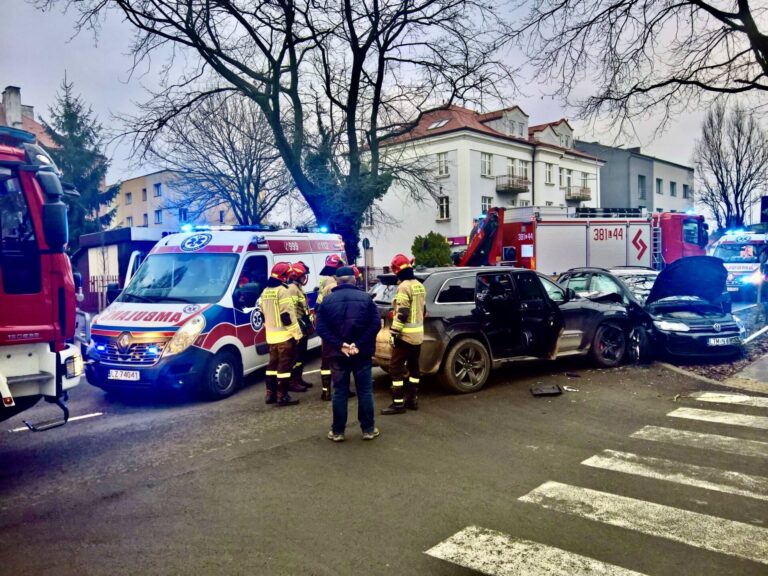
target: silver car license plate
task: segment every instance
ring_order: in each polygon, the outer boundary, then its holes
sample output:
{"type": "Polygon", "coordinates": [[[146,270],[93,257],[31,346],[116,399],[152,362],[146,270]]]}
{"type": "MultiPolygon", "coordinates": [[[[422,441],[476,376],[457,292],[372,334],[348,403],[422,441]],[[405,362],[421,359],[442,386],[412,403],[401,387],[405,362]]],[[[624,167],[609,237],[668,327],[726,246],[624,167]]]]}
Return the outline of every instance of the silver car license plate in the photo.
{"type": "Polygon", "coordinates": [[[124,370],[110,369],[109,371],[108,378],[115,380],[137,381],[140,379],[140,375],[139,371],[131,370],[124,370]]]}
{"type": "Polygon", "coordinates": [[[735,344],[739,344],[739,337],[722,337],[720,338],[709,338],[707,342],[707,346],[722,346],[735,344]]]}

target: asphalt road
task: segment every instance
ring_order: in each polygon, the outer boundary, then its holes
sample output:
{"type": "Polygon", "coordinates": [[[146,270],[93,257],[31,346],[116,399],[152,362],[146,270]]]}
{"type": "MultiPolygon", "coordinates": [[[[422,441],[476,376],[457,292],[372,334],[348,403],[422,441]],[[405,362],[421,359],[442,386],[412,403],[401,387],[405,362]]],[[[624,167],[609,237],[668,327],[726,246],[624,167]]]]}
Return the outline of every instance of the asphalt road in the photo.
{"type": "MultiPolygon", "coordinates": [[[[356,575],[360,574],[437,575],[494,574],[581,574],[585,573],[669,575],[766,575],[768,568],[768,401],[718,400],[714,403],[690,395],[709,386],[657,367],[595,370],[580,362],[509,367],[497,373],[488,388],[475,395],[447,395],[436,385],[425,386],[421,411],[377,419],[382,437],[363,443],[353,418],[344,444],[327,441],[330,405],[320,402],[318,385],[298,407],[279,409],[262,404],[263,384],[258,378],[232,398],[212,405],[184,399],[115,399],[84,383],[72,393],[72,414],[105,413],[45,433],[5,432],[20,425],[20,417],[4,422],[0,438],[0,574],[247,574],[356,575]],[[555,397],[533,398],[528,387],[539,382],[558,383],[578,390],[555,397]]],[[[387,378],[378,372],[376,403],[385,406],[387,378]]],[[[45,406],[24,414],[42,418],[45,406]]]]}

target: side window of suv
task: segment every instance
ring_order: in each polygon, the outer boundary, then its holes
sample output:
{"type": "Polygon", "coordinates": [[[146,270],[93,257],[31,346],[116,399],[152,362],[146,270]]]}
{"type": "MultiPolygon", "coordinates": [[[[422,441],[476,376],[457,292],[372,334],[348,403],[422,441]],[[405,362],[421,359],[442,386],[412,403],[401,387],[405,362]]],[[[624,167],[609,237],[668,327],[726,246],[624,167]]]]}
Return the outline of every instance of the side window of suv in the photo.
{"type": "Polygon", "coordinates": [[[464,276],[451,279],[445,282],[438,295],[437,302],[442,304],[449,303],[473,303],[475,299],[475,285],[476,283],[475,276],[464,276]]]}
{"type": "Polygon", "coordinates": [[[542,300],[545,298],[541,284],[534,273],[522,272],[514,274],[519,295],[520,301],[542,300]]]}
{"type": "Polygon", "coordinates": [[[578,294],[583,294],[589,292],[589,279],[590,275],[588,273],[581,272],[570,274],[564,282],[562,282],[565,286],[571,289],[578,294]]]}
{"type": "Polygon", "coordinates": [[[508,274],[498,274],[492,273],[490,274],[478,274],[476,282],[476,293],[478,301],[482,301],[489,297],[505,297],[514,294],[513,286],[511,278],[508,274]]]}

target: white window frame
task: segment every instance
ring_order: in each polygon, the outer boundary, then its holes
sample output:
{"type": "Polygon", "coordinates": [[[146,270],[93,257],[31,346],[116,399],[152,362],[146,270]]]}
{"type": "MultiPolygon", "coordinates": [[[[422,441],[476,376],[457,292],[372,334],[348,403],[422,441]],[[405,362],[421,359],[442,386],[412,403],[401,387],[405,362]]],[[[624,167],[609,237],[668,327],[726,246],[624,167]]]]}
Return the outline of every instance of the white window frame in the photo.
{"type": "Polygon", "coordinates": [[[370,207],[364,211],[363,216],[363,220],[361,226],[364,228],[373,228],[374,223],[373,212],[372,207],[370,207]]]}
{"type": "Polygon", "coordinates": [[[564,186],[565,178],[565,169],[562,167],[558,167],[559,177],[559,186],[562,187],[564,186]]]}
{"type": "Polygon", "coordinates": [[[656,178],[656,188],[655,193],[659,195],[663,195],[663,179],[660,178],[656,178]]]}
{"type": "Polygon", "coordinates": [[[589,174],[586,172],[582,172],[582,175],[581,184],[583,188],[589,188],[589,174]]]}
{"type": "Polygon", "coordinates": [[[132,193],[130,192],[126,192],[126,205],[131,205],[132,203],[132,193]]]}
{"type": "Polygon", "coordinates": [[[507,158],[507,176],[514,177],[516,174],[516,162],[514,158],[508,157],[507,158]]]}
{"type": "Polygon", "coordinates": [[[148,213],[144,213],[143,216],[143,226],[147,227],[149,226],[148,213]]]}
{"type": "Polygon", "coordinates": [[[154,224],[162,224],[163,222],[162,213],[162,209],[158,209],[154,211],[154,224]]]}
{"type": "Polygon", "coordinates": [[[669,181],[669,186],[670,196],[673,197],[677,197],[677,182],[673,181],[669,181]]]}
{"type": "Polygon", "coordinates": [[[684,183],[683,186],[683,198],[686,199],[690,199],[691,195],[690,185],[684,183]]]}
{"type": "Polygon", "coordinates": [[[132,216],[128,216],[126,219],[127,227],[132,227],[133,225],[133,218],[132,216]]]}
{"type": "Polygon", "coordinates": [[[438,221],[446,221],[450,220],[450,200],[449,196],[440,196],[437,198],[438,208],[438,221]]]}
{"type": "Polygon", "coordinates": [[[525,207],[530,206],[531,202],[530,200],[523,199],[519,199],[517,205],[523,207],[525,207]]]}
{"type": "Polygon", "coordinates": [[[548,184],[554,184],[553,179],[553,164],[549,163],[545,163],[545,183],[548,184]]]}
{"type": "Polygon", "coordinates": [[[517,161],[517,173],[520,178],[527,179],[529,178],[528,162],[519,158],[517,161]]]}
{"type": "Polygon", "coordinates": [[[448,161],[446,152],[437,153],[437,174],[439,177],[444,176],[448,176],[449,174],[448,161]]]}
{"type": "Polygon", "coordinates": [[[489,209],[493,207],[493,197],[489,196],[481,196],[481,213],[486,214],[489,209]]]}
{"type": "Polygon", "coordinates": [[[566,169],[566,185],[569,189],[572,185],[573,179],[573,170],[571,169],[566,169]]]}
{"type": "Polygon", "coordinates": [[[481,152],[480,165],[480,170],[481,176],[492,177],[493,175],[493,154],[484,152],[481,152]]]}
{"type": "Polygon", "coordinates": [[[179,208],[178,211],[178,219],[180,222],[184,222],[188,221],[189,215],[189,213],[188,208],[179,208]]]}
{"type": "Polygon", "coordinates": [[[153,183],[154,195],[154,197],[162,197],[162,183],[153,183]]]}

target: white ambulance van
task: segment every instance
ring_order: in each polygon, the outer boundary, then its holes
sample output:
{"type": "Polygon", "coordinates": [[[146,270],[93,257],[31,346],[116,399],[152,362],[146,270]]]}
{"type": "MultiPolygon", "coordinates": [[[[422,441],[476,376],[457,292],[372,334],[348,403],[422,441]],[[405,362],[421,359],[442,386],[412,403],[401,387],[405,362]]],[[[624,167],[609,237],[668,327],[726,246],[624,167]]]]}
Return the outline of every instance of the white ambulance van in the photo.
{"type": "Polygon", "coordinates": [[[738,295],[743,299],[754,299],[760,290],[766,293],[766,286],[768,270],[768,234],[746,231],[731,231],[724,235],[712,245],[710,252],[712,256],[722,259],[728,274],[726,286],[728,291],[738,295]]]}
{"type": "MultiPolygon", "coordinates": [[[[86,376],[89,383],[105,390],[134,389],[183,388],[200,391],[210,399],[226,398],[237,390],[243,377],[267,365],[268,353],[262,315],[256,304],[274,263],[303,261],[310,269],[309,280],[305,288],[312,309],[316,301],[319,273],[330,254],[344,255],[342,238],[334,234],[269,231],[257,226],[224,226],[220,227],[196,227],[193,231],[169,235],[156,244],[120,296],[92,321],[86,376]]],[[[309,347],[317,346],[320,340],[313,338],[309,347]]]]}

